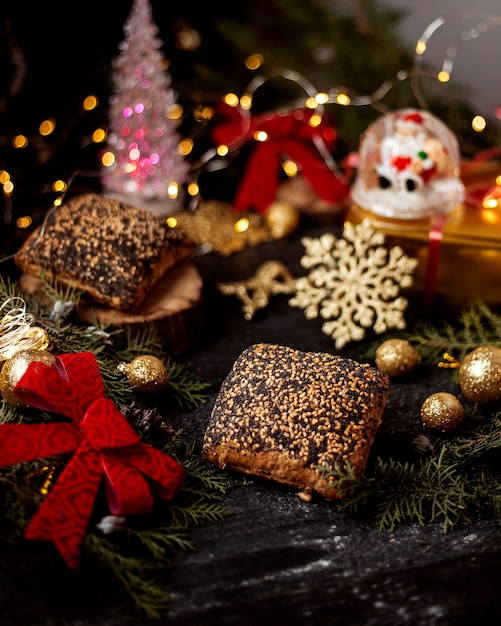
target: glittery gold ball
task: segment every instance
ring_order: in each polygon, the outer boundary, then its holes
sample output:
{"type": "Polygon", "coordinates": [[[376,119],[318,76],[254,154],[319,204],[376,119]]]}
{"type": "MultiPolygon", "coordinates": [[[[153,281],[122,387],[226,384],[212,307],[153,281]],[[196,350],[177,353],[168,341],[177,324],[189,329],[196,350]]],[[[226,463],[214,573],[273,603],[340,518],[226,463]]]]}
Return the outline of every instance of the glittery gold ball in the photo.
{"type": "Polygon", "coordinates": [[[408,375],[421,360],[420,356],[408,341],[400,339],[391,339],[384,342],[377,348],[375,356],[375,361],[378,368],[386,373],[391,377],[396,377],[408,375]]]}
{"type": "Polygon", "coordinates": [[[424,425],[429,428],[443,432],[452,430],[459,426],[464,416],[463,406],[455,395],[445,392],[438,392],[428,397],[424,402],[421,409],[421,417],[424,425]]]}
{"type": "Polygon", "coordinates": [[[165,363],[160,359],[152,355],[143,355],[135,358],[129,363],[119,363],[118,370],[125,374],[129,383],[136,391],[146,393],[155,393],[162,390],[167,386],[169,379],[169,374],[165,363]]]}
{"type": "Polygon", "coordinates": [[[44,350],[30,349],[17,352],[9,359],[4,362],[0,374],[0,391],[3,397],[8,404],[15,408],[20,408],[26,405],[15,395],[13,390],[26,371],[29,365],[33,362],[41,362],[51,366],[54,364],[55,356],[51,353],[44,350]]]}
{"type": "Polygon", "coordinates": [[[474,402],[485,403],[495,403],[501,400],[501,348],[490,346],[483,346],[474,350],[467,355],[461,363],[459,369],[459,379],[461,390],[468,399],[474,402]]]}
{"type": "Polygon", "coordinates": [[[278,239],[286,236],[292,233],[297,227],[299,223],[299,211],[287,202],[273,202],[268,208],[264,216],[265,222],[274,238],[278,239]]]}

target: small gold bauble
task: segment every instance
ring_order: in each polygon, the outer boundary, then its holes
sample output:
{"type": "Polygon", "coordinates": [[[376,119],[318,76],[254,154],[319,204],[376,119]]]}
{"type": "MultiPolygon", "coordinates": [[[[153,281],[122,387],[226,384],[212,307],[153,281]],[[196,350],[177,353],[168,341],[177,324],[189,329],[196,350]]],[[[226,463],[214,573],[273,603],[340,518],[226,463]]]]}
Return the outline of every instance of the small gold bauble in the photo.
{"type": "Polygon", "coordinates": [[[375,356],[375,361],[378,368],[386,373],[391,377],[395,377],[408,375],[413,369],[417,365],[421,362],[421,357],[408,341],[396,338],[385,341],[377,348],[375,356]]]}
{"type": "Polygon", "coordinates": [[[501,348],[490,346],[483,346],[474,350],[467,355],[461,363],[459,369],[459,381],[461,389],[464,394],[470,401],[484,403],[495,403],[501,400],[501,348]]]}
{"type": "Polygon", "coordinates": [[[288,235],[295,231],[299,223],[299,211],[287,202],[273,202],[268,208],[264,216],[265,222],[274,238],[279,239],[288,235]]]}
{"type": "Polygon", "coordinates": [[[438,392],[428,397],[424,402],[421,409],[421,417],[424,425],[429,428],[443,432],[446,432],[455,429],[462,422],[464,415],[463,406],[455,395],[445,392],[438,392]]]}
{"type": "Polygon", "coordinates": [[[135,358],[129,363],[121,363],[118,367],[119,371],[125,374],[129,383],[136,391],[146,393],[154,393],[160,391],[166,387],[169,381],[169,374],[165,363],[160,359],[152,355],[143,355],[135,358]]]}
{"type": "Polygon", "coordinates": [[[7,403],[15,408],[20,408],[26,405],[15,395],[13,390],[26,371],[29,365],[33,362],[41,362],[51,366],[54,364],[55,356],[51,353],[44,350],[30,349],[16,352],[12,357],[4,362],[0,374],[0,392],[7,403]]]}

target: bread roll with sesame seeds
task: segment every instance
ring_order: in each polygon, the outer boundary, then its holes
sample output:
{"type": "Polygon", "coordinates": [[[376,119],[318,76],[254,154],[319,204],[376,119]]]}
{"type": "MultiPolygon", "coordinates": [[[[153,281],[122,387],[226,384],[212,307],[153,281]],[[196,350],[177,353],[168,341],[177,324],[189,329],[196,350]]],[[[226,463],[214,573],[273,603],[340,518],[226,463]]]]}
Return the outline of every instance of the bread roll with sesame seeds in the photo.
{"type": "Polygon", "coordinates": [[[262,343],[253,345],[242,352],[224,381],[215,402],[204,437],[203,454],[206,459],[223,469],[227,468],[319,494],[326,499],[338,499],[342,497],[339,491],[317,467],[349,463],[358,477],[363,473],[375,435],[381,423],[389,392],[389,376],[371,365],[325,353],[304,352],[280,345],[262,343]]]}
{"type": "Polygon", "coordinates": [[[76,196],[51,213],[43,224],[30,235],[14,257],[16,265],[27,274],[44,275],[48,280],[53,279],[82,291],[98,302],[119,310],[135,312],[156,283],[166,272],[180,261],[189,257],[195,249],[195,245],[179,228],[171,228],[162,217],[155,216],[147,210],[104,196],[90,193],[76,196]]]}

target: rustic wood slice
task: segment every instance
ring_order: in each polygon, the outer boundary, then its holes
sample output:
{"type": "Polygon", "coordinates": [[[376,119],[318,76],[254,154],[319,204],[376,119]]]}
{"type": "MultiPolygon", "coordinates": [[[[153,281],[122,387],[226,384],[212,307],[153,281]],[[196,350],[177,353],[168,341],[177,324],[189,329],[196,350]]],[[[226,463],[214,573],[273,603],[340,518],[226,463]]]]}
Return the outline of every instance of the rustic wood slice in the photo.
{"type": "MultiPolygon", "coordinates": [[[[203,285],[202,277],[191,261],[183,261],[169,271],[158,281],[139,308],[137,312],[131,313],[110,308],[87,299],[82,299],[78,305],[76,313],[79,321],[92,325],[108,325],[131,328],[134,332],[147,324],[155,324],[165,341],[167,351],[173,355],[179,354],[191,345],[203,330],[204,317],[202,291],[203,285]]],[[[21,278],[20,285],[25,292],[32,293],[39,292],[41,288],[41,279],[25,273],[21,278]]]]}

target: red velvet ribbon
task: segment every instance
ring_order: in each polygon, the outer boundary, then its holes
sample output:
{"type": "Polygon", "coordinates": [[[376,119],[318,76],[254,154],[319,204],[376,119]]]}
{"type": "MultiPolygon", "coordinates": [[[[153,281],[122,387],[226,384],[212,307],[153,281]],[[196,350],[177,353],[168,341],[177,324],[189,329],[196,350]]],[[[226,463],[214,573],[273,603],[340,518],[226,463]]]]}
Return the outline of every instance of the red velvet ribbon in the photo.
{"type": "Polygon", "coordinates": [[[0,426],[0,465],[4,466],[51,456],[75,452],[25,531],[25,536],[32,540],[51,540],[70,568],[78,567],[81,548],[97,493],[103,479],[109,508],[113,515],[137,515],[151,512],[153,505],[153,492],[165,499],[173,498],[185,475],[185,469],[171,457],[144,443],[111,400],[104,397],[104,386],[98,363],[92,353],[83,352],[58,356],[53,367],[39,361],[32,362],[13,390],[18,399],[32,407],[71,418],[71,422],[35,424],[6,424],[0,426]]]}
{"type": "Polygon", "coordinates": [[[314,190],[322,199],[333,203],[346,198],[349,193],[349,186],[329,167],[319,151],[319,144],[327,151],[332,150],[335,139],[335,132],[324,121],[315,127],[309,124],[313,111],[304,110],[283,114],[267,114],[260,116],[245,116],[241,110],[221,103],[216,109],[214,118],[215,122],[212,137],[217,145],[227,145],[231,150],[255,139],[256,132],[263,131],[267,136],[266,141],[256,141],[233,204],[236,211],[249,211],[254,209],[261,213],[266,211],[275,198],[280,179],[280,171],[282,163],[285,158],[291,159],[299,166],[301,175],[309,182],[314,190]]]}

